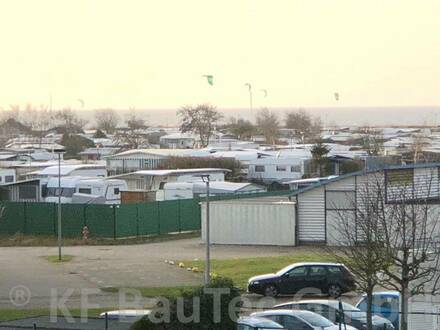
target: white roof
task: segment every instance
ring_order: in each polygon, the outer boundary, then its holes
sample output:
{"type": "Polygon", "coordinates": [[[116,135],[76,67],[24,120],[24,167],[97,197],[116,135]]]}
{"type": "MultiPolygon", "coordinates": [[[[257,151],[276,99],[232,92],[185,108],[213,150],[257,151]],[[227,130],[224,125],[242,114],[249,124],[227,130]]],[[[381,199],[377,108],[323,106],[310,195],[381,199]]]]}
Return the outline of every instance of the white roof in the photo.
{"type": "Polygon", "coordinates": [[[177,175],[181,174],[194,173],[220,172],[230,172],[232,171],[228,169],[214,168],[198,168],[194,169],[178,169],[156,170],[143,170],[125,174],[119,176],[135,175],[156,176],[177,175]]]}
{"type": "Polygon", "coordinates": [[[257,150],[247,150],[245,151],[235,150],[233,151],[222,151],[216,152],[212,154],[212,157],[217,158],[233,158],[237,160],[244,161],[248,161],[256,159],[262,154],[266,154],[262,152],[257,150]]]}
{"type": "Polygon", "coordinates": [[[0,160],[6,160],[17,156],[17,154],[9,153],[0,153],[0,160]]]}
{"type": "Polygon", "coordinates": [[[275,157],[266,157],[257,159],[251,161],[250,164],[257,165],[298,165],[307,157],[294,157],[296,158],[290,157],[279,157],[281,158],[275,157]]]}
{"type": "Polygon", "coordinates": [[[146,154],[162,156],[179,156],[187,154],[191,152],[191,150],[189,149],[153,149],[149,148],[151,149],[135,149],[129,150],[109,156],[109,158],[125,156],[128,156],[136,154],[146,154]]]}
{"type": "MultiPolygon", "coordinates": [[[[61,165],[60,168],[60,174],[63,176],[69,175],[71,173],[76,170],[87,169],[105,169],[105,166],[101,165],[87,164],[79,164],[77,165],[61,165]]],[[[29,173],[30,174],[40,175],[45,176],[57,176],[59,172],[58,166],[50,166],[41,170],[29,173]]]]}
{"type": "Polygon", "coordinates": [[[195,140],[195,137],[196,136],[185,133],[174,133],[170,134],[164,135],[160,137],[160,140],[167,139],[190,139],[195,140]]]}
{"type": "Polygon", "coordinates": [[[312,183],[329,180],[334,178],[339,177],[336,175],[331,175],[333,176],[324,177],[320,177],[304,179],[298,179],[285,182],[287,184],[293,184],[308,183],[312,183]]]}

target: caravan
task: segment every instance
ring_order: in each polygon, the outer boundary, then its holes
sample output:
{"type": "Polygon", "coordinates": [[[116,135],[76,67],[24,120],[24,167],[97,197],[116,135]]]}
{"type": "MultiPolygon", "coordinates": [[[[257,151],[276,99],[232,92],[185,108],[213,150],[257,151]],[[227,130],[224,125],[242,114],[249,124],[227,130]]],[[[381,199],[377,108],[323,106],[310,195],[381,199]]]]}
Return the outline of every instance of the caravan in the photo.
{"type": "Polygon", "coordinates": [[[43,193],[45,197],[45,202],[57,203],[60,196],[62,203],[83,203],[106,204],[120,204],[121,198],[121,191],[127,190],[127,184],[123,180],[99,178],[71,177],[61,177],[60,188],[59,187],[58,178],[50,178],[47,184],[47,187],[43,193]]]}

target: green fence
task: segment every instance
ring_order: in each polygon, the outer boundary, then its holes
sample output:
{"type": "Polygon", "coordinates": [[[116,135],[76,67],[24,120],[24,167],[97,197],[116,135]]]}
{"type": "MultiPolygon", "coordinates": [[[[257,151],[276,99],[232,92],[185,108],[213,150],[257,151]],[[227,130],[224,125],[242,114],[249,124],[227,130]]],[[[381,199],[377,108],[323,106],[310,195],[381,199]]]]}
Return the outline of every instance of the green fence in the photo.
{"type": "MultiPolygon", "coordinates": [[[[137,204],[107,205],[85,204],[62,204],[62,231],[64,237],[81,237],[83,227],[87,225],[91,237],[117,238],[165,234],[186,231],[200,230],[200,210],[199,199],[178,200],[137,204]]],[[[57,204],[49,203],[34,203],[2,202],[1,205],[4,209],[0,222],[0,235],[9,235],[20,233],[27,235],[56,235],[58,229],[57,224],[57,204]]]]}

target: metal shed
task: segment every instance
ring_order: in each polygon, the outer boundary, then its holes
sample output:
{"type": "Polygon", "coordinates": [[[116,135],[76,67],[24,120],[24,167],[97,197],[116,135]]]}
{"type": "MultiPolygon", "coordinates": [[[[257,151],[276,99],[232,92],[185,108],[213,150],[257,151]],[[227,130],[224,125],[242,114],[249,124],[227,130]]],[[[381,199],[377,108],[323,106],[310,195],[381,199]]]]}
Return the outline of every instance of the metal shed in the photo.
{"type": "MultiPolygon", "coordinates": [[[[287,198],[277,197],[264,198],[246,199],[238,199],[223,201],[218,201],[210,203],[210,240],[212,244],[262,245],[269,245],[292,246],[296,245],[295,228],[295,202],[291,202],[287,198]]],[[[202,203],[202,239],[205,240],[206,212],[206,203],[202,203]]]]}

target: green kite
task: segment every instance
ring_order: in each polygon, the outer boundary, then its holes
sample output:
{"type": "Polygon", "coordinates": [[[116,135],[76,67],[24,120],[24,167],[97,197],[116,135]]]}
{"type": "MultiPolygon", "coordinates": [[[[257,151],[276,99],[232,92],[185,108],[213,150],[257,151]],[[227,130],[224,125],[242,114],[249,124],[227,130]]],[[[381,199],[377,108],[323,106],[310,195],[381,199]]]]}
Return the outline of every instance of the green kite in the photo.
{"type": "Polygon", "coordinates": [[[207,79],[207,81],[212,87],[213,83],[213,75],[204,75],[201,77],[206,77],[207,79]]]}

